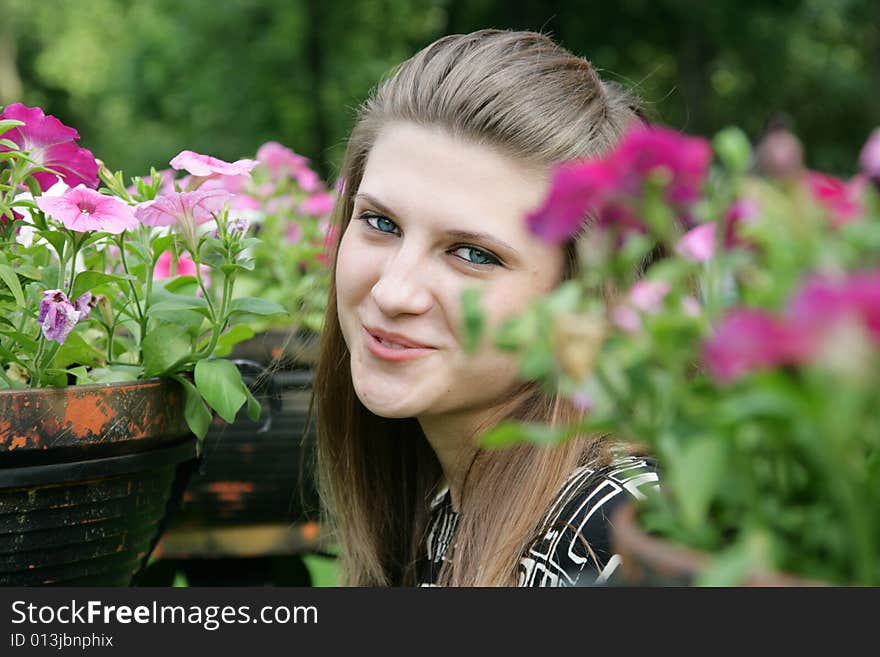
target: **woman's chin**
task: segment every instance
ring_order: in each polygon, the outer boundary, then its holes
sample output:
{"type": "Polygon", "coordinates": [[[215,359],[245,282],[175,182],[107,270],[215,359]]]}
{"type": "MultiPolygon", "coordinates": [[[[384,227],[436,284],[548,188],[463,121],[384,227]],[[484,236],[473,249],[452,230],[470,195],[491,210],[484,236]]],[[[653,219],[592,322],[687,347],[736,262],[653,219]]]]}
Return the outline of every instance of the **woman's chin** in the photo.
{"type": "Polygon", "coordinates": [[[355,391],[362,404],[372,413],[380,417],[392,419],[415,417],[422,409],[411,403],[402,402],[398,399],[390,399],[383,396],[378,396],[367,391],[361,391],[355,384],[355,391]]]}

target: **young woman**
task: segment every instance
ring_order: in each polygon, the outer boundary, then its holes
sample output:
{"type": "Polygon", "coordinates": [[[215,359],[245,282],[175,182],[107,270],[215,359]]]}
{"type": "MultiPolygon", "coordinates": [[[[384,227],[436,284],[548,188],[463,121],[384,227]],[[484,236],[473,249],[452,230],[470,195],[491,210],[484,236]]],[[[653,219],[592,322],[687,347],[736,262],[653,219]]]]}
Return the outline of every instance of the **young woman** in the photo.
{"type": "Polygon", "coordinates": [[[607,517],[613,507],[658,479],[645,460],[617,455],[610,437],[586,436],[549,449],[526,445],[504,450],[478,450],[479,434],[507,418],[556,423],[574,421],[582,413],[563,397],[546,395],[537,383],[518,380],[516,356],[496,351],[487,339],[474,354],[464,350],[459,298],[463,289],[478,287],[490,328],[577,272],[575,241],[557,248],[528,233],[523,217],[544,198],[553,164],[610,150],[638,113],[634,98],[615,84],[601,81],[590,65],[538,33],[488,30],[439,39],[400,66],[364,103],[349,142],[342,172],[345,185],[336,209],[340,235],[313,394],[318,423],[318,474],[322,499],[337,530],[345,585],[571,585],[606,581],[619,560],[609,553],[607,517]]]}

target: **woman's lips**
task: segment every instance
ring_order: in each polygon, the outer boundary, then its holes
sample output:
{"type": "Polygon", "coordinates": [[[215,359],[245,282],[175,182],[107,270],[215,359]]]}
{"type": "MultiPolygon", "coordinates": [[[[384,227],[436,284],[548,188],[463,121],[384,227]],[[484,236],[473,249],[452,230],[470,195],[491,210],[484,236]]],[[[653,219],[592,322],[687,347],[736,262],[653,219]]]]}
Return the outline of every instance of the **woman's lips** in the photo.
{"type": "Polygon", "coordinates": [[[421,357],[436,352],[435,348],[395,348],[389,347],[383,344],[365,328],[363,330],[367,347],[372,354],[381,359],[394,362],[409,360],[421,357]]]}

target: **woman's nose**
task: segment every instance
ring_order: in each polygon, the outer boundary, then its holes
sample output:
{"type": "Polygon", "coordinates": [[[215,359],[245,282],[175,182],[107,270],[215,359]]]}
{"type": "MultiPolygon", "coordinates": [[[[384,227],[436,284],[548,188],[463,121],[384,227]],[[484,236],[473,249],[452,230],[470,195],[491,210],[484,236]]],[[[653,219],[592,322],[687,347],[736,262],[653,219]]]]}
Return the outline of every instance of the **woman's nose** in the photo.
{"type": "Polygon", "coordinates": [[[372,288],[371,295],[379,308],[387,317],[402,314],[420,314],[428,311],[432,304],[432,294],[426,277],[425,256],[400,247],[385,263],[380,276],[372,288]]]}

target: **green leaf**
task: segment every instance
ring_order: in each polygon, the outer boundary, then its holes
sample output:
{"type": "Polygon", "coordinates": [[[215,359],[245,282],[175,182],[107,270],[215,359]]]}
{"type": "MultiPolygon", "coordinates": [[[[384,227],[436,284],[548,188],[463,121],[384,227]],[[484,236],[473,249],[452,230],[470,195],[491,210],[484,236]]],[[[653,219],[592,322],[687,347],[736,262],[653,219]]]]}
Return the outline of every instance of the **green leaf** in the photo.
{"type": "Polygon", "coordinates": [[[468,288],[461,293],[461,301],[463,313],[463,330],[466,352],[471,353],[475,351],[480,341],[485,325],[485,319],[480,302],[481,296],[481,291],[476,288],[468,288]]]}
{"type": "Polygon", "coordinates": [[[147,332],[142,342],[143,365],[145,376],[149,377],[159,375],[168,371],[191,353],[191,342],[187,335],[182,333],[179,326],[171,324],[161,324],[147,332]]]}
{"type": "Polygon", "coordinates": [[[506,420],[484,434],[480,440],[482,446],[488,448],[500,448],[524,442],[540,445],[550,445],[555,444],[563,440],[567,431],[565,427],[553,427],[539,423],[523,423],[506,420]]]}
{"type": "Polygon", "coordinates": [[[195,384],[207,403],[228,423],[234,422],[237,412],[247,400],[246,390],[239,371],[235,364],[230,361],[222,359],[201,360],[196,364],[194,372],[195,384]]]}
{"type": "Polygon", "coordinates": [[[264,316],[287,314],[289,313],[284,307],[277,303],[263,299],[254,297],[245,297],[232,300],[229,306],[229,314],[242,313],[264,316]]]}
{"type": "Polygon", "coordinates": [[[67,241],[65,234],[54,230],[42,230],[35,233],[50,243],[58,254],[62,254],[67,241]]]}
{"type": "Polygon", "coordinates": [[[259,420],[261,413],[261,406],[249,389],[245,386],[245,391],[247,399],[247,413],[248,417],[251,421],[256,422],[259,420]]]}
{"type": "Polygon", "coordinates": [[[53,366],[59,368],[67,368],[73,364],[89,366],[93,366],[97,364],[102,364],[104,355],[87,342],[79,331],[73,331],[68,336],[63,345],[59,347],[52,362],[53,366]]]}
{"type": "Polygon", "coordinates": [[[201,297],[191,297],[180,295],[175,295],[168,294],[161,296],[161,300],[150,305],[147,314],[152,317],[155,313],[162,313],[182,311],[191,311],[199,313],[205,317],[210,318],[210,310],[205,299],[201,297]]]}
{"type": "Polygon", "coordinates": [[[84,271],[77,274],[74,284],[72,299],[75,299],[84,293],[102,284],[109,282],[120,282],[126,280],[126,277],[108,274],[96,271],[84,271]]]}
{"type": "Polygon", "coordinates": [[[211,413],[200,392],[194,385],[184,378],[179,376],[172,377],[179,382],[184,388],[185,394],[185,408],[184,415],[188,426],[193,433],[200,440],[204,439],[210,427],[212,417],[211,413]]]}
{"type": "Polygon", "coordinates": [[[749,166],[752,156],[752,149],[748,138],[739,127],[727,127],[716,134],[713,140],[713,144],[715,151],[726,168],[733,173],[740,174],[745,173],[749,166]]]}
{"type": "Polygon", "coordinates": [[[92,379],[97,383],[107,383],[133,381],[139,379],[143,373],[143,367],[135,365],[113,365],[105,368],[94,368],[90,373],[92,379]]]}
{"type": "Polygon", "coordinates": [[[78,366],[67,371],[76,378],[76,385],[85,385],[95,383],[85,366],[78,366]]]}
{"type": "Polygon", "coordinates": [[[675,498],[681,510],[683,522],[691,529],[699,528],[706,520],[706,514],[720,482],[723,473],[725,451],[723,442],[715,436],[708,435],[692,439],[685,445],[674,459],[669,459],[669,474],[670,490],[678,493],[675,498]]]}
{"type": "MultiPolygon", "coordinates": [[[[237,324],[232,326],[229,330],[220,336],[217,346],[212,355],[219,356],[226,356],[230,354],[234,345],[251,338],[254,336],[254,329],[250,326],[246,324],[237,324]]],[[[211,340],[209,335],[197,346],[200,350],[205,348],[211,340]]]]}
{"type": "Polygon", "coordinates": [[[9,265],[4,264],[0,264],[0,278],[4,281],[11,291],[15,299],[17,306],[21,308],[25,307],[25,298],[18,277],[9,265]]]}
{"type": "MultiPolygon", "coordinates": [[[[14,119],[4,119],[0,121],[0,135],[16,127],[25,125],[25,123],[21,121],[14,119]]],[[[18,145],[13,143],[12,148],[18,149],[18,145]]]]}

